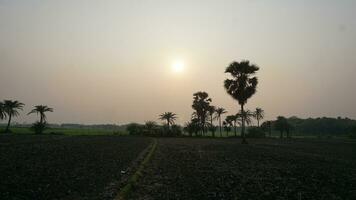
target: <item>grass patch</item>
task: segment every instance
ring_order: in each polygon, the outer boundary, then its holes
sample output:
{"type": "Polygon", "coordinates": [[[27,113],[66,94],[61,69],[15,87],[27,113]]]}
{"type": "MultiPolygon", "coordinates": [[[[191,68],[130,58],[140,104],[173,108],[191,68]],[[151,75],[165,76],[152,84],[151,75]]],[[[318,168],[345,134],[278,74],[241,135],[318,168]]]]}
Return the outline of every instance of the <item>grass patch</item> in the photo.
{"type": "Polygon", "coordinates": [[[135,185],[136,185],[140,177],[144,176],[143,175],[142,173],[146,166],[148,164],[152,157],[156,149],[157,145],[157,141],[155,138],[154,142],[150,148],[150,150],[137,170],[134,175],[130,178],[128,182],[119,193],[115,200],[123,200],[128,199],[129,196],[134,186],[135,185]]]}

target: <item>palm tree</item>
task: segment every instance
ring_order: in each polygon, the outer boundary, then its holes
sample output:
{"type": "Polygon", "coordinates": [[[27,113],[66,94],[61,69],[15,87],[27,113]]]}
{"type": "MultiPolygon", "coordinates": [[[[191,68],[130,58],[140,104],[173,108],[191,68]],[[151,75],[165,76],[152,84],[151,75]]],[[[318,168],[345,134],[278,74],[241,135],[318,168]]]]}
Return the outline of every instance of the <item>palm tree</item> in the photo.
{"type": "Polygon", "coordinates": [[[255,115],[254,112],[249,111],[251,110],[244,110],[246,111],[239,110],[241,111],[237,114],[242,120],[242,117],[245,121],[245,124],[249,126],[250,125],[252,124],[252,119],[255,115]]]}
{"type": "Polygon", "coordinates": [[[208,110],[208,112],[210,119],[210,125],[212,133],[212,136],[215,137],[215,129],[213,121],[215,112],[216,112],[216,110],[215,106],[210,106],[208,110]]]}
{"type": "Polygon", "coordinates": [[[198,136],[198,133],[200,129],[200,123],[199,119],[195,118],[192,118],[191,121],[190,121],[185,124],[184,131],[188,133],[190,135],[188,136],[193,136],[193,132],[195,135],[196,136],[198,136]]]}
{"type": "Polygon", "coordinates": [[[2,102],[0,102],[0,120],[2,120],[6,118],[6,114],[4,110],[4,106],[2,102]]]}
{"type": "Polygon", "coordinates": [[[260,127],[260,119],[261,121],[264,117],[264,110],[260,108],[256,108],[255,112],[254,113],[254,117],[257,121],[257,126],[260,127]]]}
{"type": "Polygon", "coordinates": [[[24,105],[24,104],[20,102],[15,100],[16,101],[8,100],[4,100],[3,105],[4,112],[5,112],[8,118],[8,123],[5,132],[9,132],[11,130],[9,130],[12,118],[18,116],[19,114],[18,110],[22,110],[24,105]]]}
{"type": "Polygon", "coordinates": [[[234,130],[234,134],[236,138],[237,136],[237,123],[240,117],[237,113],[236,115],[230,115],[226,117],[226,121],[228,124],[232,124],[233,122],[234,130]]]}
{"type": "Polygon", "coordinates": [[[171,125],[174,124],[176,119],[177,119],[177,115],[175,113],[169,112],[164,112],[166,113],[162,113],[159,117],[160,117],[159,119],[167,122],[167,125],[169,129],[171,125]]]}
{"type": "Polygon", "coordinates": [[[232,124],[231,123],[233,122],[229,122],[225,120],[223,122],[224,131],[226,132],[226,136],[228,137],[231,130],[232,124]]]}
{"type": "Polygon", "coordinates": [[[200,122],[200,128],[203,134],[205,134],[205,131],[207,119],[207,115],[210,107],[210,102],[211,104],[212,100],[209,96],[207,92],[197,92],[193,94],[193,102],[192,107],[195,111],[193,114],[193,116],[197,118],[200,122]]]}
{"type": "Polygon", "coordinates": [[[268,132],[269,133],[269,137],[271,137],[272,133],[272,122],[270,121],[266,121],[261,124],[261,128],[264,132],[268,132]]]}
{"type": "Polygon", "coordinates": [[[27,114],[29,115],[33,113],[39,114],[40,116],[40,124],[42,124],[46,122],[46,117],[45,113],[48,112],[53,112],[53,108],[51,108],[45,105],[39,105],[35,106],[33,110],[27,114]]]}
{"type": "Polygon", "coordinates": [[[145,130],[145,132],[149,135],[154,135],[156,133],[157,129],[158,126],[156,122],[152,121],[147,121],[144,126],[145,130]]]}
{"type": "MultiPolygon", "coordinates": [[[[224,86],[228,94],[238,101],[242,112],[244,111],[244,106],[249,98],[253,96],[256,92],[258,81],[257,77],[252,77],[259,69],[259,67],[249,63],[251,62],[247,61],[235,62],[232,63],[226,68],[225,73],[230,73],[233,79],[225,79],[224,86]]],[[[247,143],[245,136],[245,120],[242,116],[242,127],[241,134],[243,139],[241,143],[247,143]]]]}
{"type": "Polygon", "coordinates": [[[221,108],[217,108],[216,111],[216,118],[218,119],[219,123],[220,138],[221,136],[222,138],[222,126],[221,117],[222,115],[227,113],[227,111],[223,108],[219,107],[221,108]]]}

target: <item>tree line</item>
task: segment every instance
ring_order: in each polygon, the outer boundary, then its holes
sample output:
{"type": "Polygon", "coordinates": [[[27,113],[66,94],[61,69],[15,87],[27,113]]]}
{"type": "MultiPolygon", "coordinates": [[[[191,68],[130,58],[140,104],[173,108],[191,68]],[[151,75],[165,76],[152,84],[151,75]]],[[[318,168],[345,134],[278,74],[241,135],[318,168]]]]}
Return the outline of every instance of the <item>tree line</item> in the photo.
{"type": "MultiPolygon", "coordinates": [[[[7,124],[4,133],[11,133],[12,131],[10,130],[11,122],[14,117],[18,117],[20,115],[19,111],[22,110],[25,105],[25,104],[20,102],[16,100],[3,100],[0,104],[0,120],[7,120],[7,124]]],[[[35,122],[32,126],[31,128],[35,133],[42,134],[45,129],[47,128],[46,113],[47,112],[53,112],[53,108],[51,108],[45,105],[36,105],[28,114],[28,115],[32,114],[36,114],[39,115],[39,121],[35,122]]]]}
{"type": "MultiPolygon", "coordinates": [[[[224,108],[211,105],[212,101],[207,92],[200,91],[193,94],[193,102],[192,106],[193,112],[190,121],[186,123],[183,130],[191,136],[207,136],[208,131],[212,133],[212,137],[215,137],[217,126],[214,125],[214,120],[218,120],[220,137],[222,134],[222,129],[229,130],[233,127],[235,136],[237,136],[237,125],[240,125],[241,131],[242,143],[247,143],[246,138],[246,133],[245,126],[252,124],[252,118],[256,118],[259,127],[260,122],[264,117],[264,112],[261,108],[257,108],[253,112],[244,108],[248,101],[257,91],[258,79],[255,75],[259,69],[258,65],[251,64],[247,59],[240,62],[233,61],[226,69],[225,72],[231,76],[224,81],[224,87],[228,95],[238,102],[239,108],[235,114],[227,116],[223,121],[222,116],[228,112],[224,108]]],[[[138,124],[132,124],[128,126],[128,131],[133,134],[137,134],[146,132],[151,133],[152,129],[161,134],[169,135],[173,135],[180,133],[179,126],[173,126],[177,116],[175,113],[167,112],[160,115],[159,119],[166,121],[166,124],[160,129],[151,127],[158,127],[156,123],[152,121],[146,122],[146,125],[140,127],[138,124]]]]}

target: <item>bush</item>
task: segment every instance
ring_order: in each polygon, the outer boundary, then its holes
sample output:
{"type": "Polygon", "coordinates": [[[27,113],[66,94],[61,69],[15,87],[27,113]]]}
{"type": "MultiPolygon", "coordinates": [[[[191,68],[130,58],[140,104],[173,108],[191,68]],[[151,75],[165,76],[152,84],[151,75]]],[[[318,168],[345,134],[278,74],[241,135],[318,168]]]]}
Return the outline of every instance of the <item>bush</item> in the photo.
{"type": "Polygon", "coordinates": [[[260,128],[254,127],[253,127],[249,129],[247,135],[245,135],[249,138],[265,138],[266,136],[265,132],[260,128]]]}
{"type": "Polygon", "coordinates": [[[351,127],[349,133],[349,138],[354,139],[356,139],[356,125],[355,127],[351,127]]]}
{"type": "Polygon", "coordinates": [[[142,125],[134,123],[132,123],[128,125],[126,129],[128,131],[129,135],[142,135],[144,130],[144,127],[142,125]]]}
{"type": "Polygon", "coordinates": [[[37,122],[33,124],[30,129],[36,133],[37,134],[41,134],[43,133],[46,128],[47,130],[47,124],[44,122],[45,123],[37,122]]]}
{"type": "Polygon", "coordinates": [[[178,125],[172,125],[171,130],[171,135],[174,136],[181,136],[182,134],[182,128],[178,125]]]}

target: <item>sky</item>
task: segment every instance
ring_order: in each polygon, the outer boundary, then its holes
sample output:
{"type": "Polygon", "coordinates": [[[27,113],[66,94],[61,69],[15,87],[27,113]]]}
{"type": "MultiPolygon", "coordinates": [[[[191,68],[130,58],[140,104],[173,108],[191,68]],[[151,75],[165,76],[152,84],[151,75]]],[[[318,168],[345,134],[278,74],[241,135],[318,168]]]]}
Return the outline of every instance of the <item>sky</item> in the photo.
{"type": "Polygon", "coordinates": [[[34,105],[44,104],[54,108],[55,112],[47,115],[50,123],[83,123],[90,124],[107,123],[124,124],[130,122],[143,122],[157,119],[160,113],[170,111],[179,114],[178,124],[190,120],[193,93],[200,91],[208,92],[216,106],[226,108],[231,115],[238,111],[238,105],[224,90],[223,81],[229,76],[223,72],[232,61],[249,60],[260,67],[258,91],[248,102],[246,107],[252,110],[259,106],[265,110],[267,119],[273,119],[278,115],[306,117],[337,116],[356,118],[356,11],[356,0],[268,0],[74,0],[0,0],[0,99],[11,99],[18,100],[26,104],[21,116],[13,121],[32,123],[38,117],[26,115],[34,105]],[[184,69],[178,72],[172,68],[179,60],[184,69]]]}

